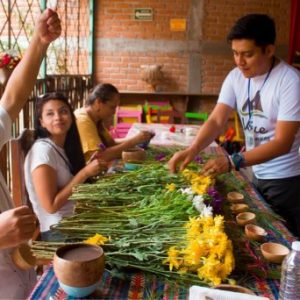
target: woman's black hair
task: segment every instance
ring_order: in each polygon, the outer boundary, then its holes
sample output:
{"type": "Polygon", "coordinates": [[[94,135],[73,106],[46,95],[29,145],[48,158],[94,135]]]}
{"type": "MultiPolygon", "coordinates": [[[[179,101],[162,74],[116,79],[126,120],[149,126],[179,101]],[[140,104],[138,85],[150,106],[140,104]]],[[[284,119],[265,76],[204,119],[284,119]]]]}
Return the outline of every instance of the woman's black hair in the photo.
{"type": "Polygon", "coordinates": [[[68,100],[64,95],[60,93],[53,92],[51,93],[47,93],[43,95],[37,97],[35,107],[35,118],[34,122],[35,132],[35,138],[45,138],[51,136],[47,129],[42,127],[41,124],[40,119],[42,115],[43,108],[46,103],[51,100],[57,100],[61,101],[67,105],[70,110],[72,121],[71,127],[67,133],[64,148],[66,154],[72,167],[71,173],[75,176],[85,165],[85,161],[80,139],[79,133],[77,128],[76,121],[72,108],[68,100]]]}
{"type": "Polygon", "coordinates": [[[97,99],[102,102],[105,103],[112,99],[114,95],[119,94],[119,92],[117,88],[111,84],[107,83],[102,83],[104,84],[99,84],[93,88],[87,99],[85,104],[88,105],[92,105],[97,99]]]}
{"type": "Polygon", "coordinates": [[[247,39],[254,40],[257,46],[264,47],[271,44],[275,45],[276,36],[276,32],[274,20],[266,14],[249,14],[237,20],[237,21],[230,31],[227,37],[227,41],[230,42],[237,39],[247,39]]]}

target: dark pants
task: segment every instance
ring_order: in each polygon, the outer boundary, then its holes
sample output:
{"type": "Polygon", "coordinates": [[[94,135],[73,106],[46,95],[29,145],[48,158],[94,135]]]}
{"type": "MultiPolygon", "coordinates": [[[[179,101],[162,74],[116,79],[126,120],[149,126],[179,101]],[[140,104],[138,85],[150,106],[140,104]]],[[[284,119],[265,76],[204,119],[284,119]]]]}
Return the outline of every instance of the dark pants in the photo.
{"type": "Polygon", "coordinates": [[[286,220],[286,224],[289,230],[296,236],[300,237],[300,175],[298,176],[281,179],[258,179],[255,177],[253,178],[253,182],[257,189],[261,194],[264,198],[268,204],[270,204],[274,212],[281,216],[286,220]]]}

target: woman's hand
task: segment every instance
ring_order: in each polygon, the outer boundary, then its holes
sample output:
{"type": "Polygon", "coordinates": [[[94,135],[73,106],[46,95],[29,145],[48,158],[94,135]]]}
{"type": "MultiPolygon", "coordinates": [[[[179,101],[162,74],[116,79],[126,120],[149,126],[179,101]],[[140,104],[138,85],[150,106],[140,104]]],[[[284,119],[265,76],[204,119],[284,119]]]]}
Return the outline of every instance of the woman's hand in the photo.
{"type": "Polygon", "coordinates": [[[153,133],[154,132],[148,131],[141,131],[134,137],[135,139],[136,144],[142,143],[148,141],[154,136],[153,133]]]}
{"type": "Polygon", "coordinates": [[[101,159],[94,159],[89,163],[88,163],[84,169],[87,176],[88,177],[90,177],[95,176],[107,171],[108,167],[108,163],[104,161],[101,159]]]}

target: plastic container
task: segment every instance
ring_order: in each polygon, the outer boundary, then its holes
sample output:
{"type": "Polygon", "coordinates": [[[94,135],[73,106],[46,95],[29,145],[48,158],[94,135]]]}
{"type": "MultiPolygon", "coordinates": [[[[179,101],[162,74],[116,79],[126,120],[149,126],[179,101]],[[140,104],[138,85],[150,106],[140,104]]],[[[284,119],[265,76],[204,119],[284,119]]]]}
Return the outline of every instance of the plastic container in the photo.
{"type": "Polygon", "coordinates": [[[284,300],[293,300],[300,299],[300,241],[294,241],[292,244],[292,250],[289,255],[288,254],[282,263],[281,276],[280,288],[279,299],[284,300]]]}

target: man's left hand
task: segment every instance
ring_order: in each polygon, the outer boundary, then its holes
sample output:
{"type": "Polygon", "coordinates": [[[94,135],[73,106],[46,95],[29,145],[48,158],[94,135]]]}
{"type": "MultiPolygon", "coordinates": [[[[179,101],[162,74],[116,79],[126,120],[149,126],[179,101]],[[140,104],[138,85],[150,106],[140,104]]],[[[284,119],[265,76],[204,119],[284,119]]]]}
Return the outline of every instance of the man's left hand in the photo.
{"type": "Polygon", "coordinates": [[[219,157],[212,159],[208,160],[206,164],[204,166],[202,171],[203,175],[208,176],[216,175],[228,172],[230,168],[228,161],[228,159],[224,156],[219,156],[219,157]]]}

